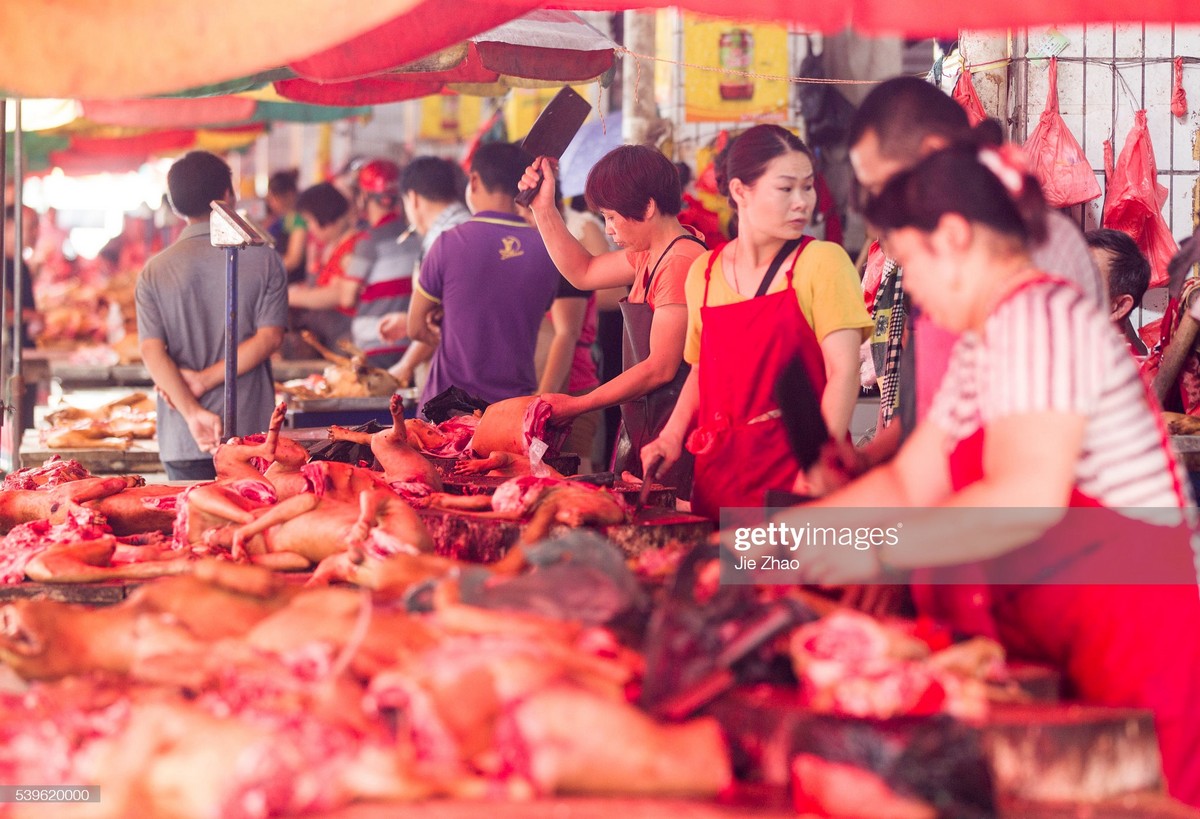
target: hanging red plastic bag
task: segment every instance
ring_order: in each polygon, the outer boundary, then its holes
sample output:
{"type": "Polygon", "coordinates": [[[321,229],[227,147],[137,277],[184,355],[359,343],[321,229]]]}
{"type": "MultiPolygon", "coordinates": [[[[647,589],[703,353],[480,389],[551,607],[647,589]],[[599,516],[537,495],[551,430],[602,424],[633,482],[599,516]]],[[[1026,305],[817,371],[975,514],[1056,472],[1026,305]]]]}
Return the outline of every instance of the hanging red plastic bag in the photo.
{"type": "Polygon", "coordinates": [[[1031,171],[1041,184],[1046,200],[1052,207],[1062,208],[1092,200],[1100,195],[1101,191],[1092,168],[1078,143],[1068,128],[1059,111],[1057,84],[1057,60],[1050,58],[1048,95],[1046,105],[1037,125],[1023,147],[1029,162],[1031,171]]]}
{"type": "Polygon", "coordinates": [[[988,118],[974,85],[969,67],[964,65],[954,88],[951,96],[965,110],[969,122],[972,127],[988,118]]]}
{"type": "Polygon", "coordinates": [[[1181,119],[1186,117],[1187,111],[1187,104],[1186,93],[1183,87],[1182,81],[1183,69],[1183,57],[1176,57],[1174,60],[1174,82],[1171,100],[1171,111],[1174,116],[1181,119]]]}
{"type": "Polygon", "coordinates": [[[1168,195],[1167,188],[1159,184],[1152,143],[1148,132],[1145,109],[1135,112],[1134,123],[1115,166],[1110,171],[1106,167],[1107,185],[1102,221],[1103,227],[1121,230],[1129,234],[1150,261],[1152,273],[1150,287],[1159,287],[1168,281],[1167,265],[1179,248],[1161,213],[1168,195]]]}

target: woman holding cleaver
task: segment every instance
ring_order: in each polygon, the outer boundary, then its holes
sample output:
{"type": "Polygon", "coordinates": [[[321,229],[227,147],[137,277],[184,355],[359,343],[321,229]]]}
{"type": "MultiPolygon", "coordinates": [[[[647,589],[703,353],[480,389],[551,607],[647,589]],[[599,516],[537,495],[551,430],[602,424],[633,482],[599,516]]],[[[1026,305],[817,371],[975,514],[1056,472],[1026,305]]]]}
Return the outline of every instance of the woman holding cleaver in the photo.
{"type": "Polygon", "coordinates": [[[683,358],[692,367],[672,415],[659,436],[640,452],[647,473],[655,462],[668,468],[680,458],[685,446],[696,457],[692,507],[695,513],[716,519],[722,507],[762,506],[768,489],[790,490],[799,470],[775,397],[775,385],[790,363],[799,358],[819,396],[821,414],[832,437],[845,437],[858,391],[858,350],[871,324],[864,307],[855,267],[841,246],[802,236],[816,203],[813,155],[799,138],[779,126],[759,124],[735,139],[717,160],[718,185],[736,211],[738,238],[696,260],[687,277],[688,326],[683,358]]]}
{"type": "MultiPolygon", "coordinates": [[[[603,215],[606,232],[620,250],[592,256],[568,230],[554,202],[554,176],[547,159],[539,157],[520,180],[522,190],[537,187],[540,171],[544,180],[531,204],[533,219],[552,258],[562,275],[577,288],[591,290],[629,286],[632,292],[620,303],[625,329],[622,374],[584,395],[549,394],[542,396],[553,408],[553,419],[566,420],[619,403],[622,414],[622,429],[614,461],[614,470],[641,473],[640,449],[659,434],[671,413],[688,372],[682,358],[688,317],[683,283],[693,262],[706,248],[698,234],[678,223],[682,203],[678,172],[668,158],[649,146],[621,146],[608,153],[590,170],[584,193],[589,206],[603,215]]],[[[691,484],[691,459],[678,461],[671,470],[659,470],[658,479],[679,489],[685,499],[691,484]]]]}

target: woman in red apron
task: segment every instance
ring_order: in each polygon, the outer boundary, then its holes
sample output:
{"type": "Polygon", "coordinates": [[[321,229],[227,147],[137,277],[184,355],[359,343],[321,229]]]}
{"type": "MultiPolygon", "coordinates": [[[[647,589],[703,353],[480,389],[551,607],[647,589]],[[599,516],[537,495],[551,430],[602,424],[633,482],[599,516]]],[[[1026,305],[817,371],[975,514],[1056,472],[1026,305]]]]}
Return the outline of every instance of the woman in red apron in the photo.
{"type": "MultiPolygon", "coordinates": [[[[684,282],[692,263],[706,248],[700,237],[677,221],[682,201],[677,169],[661,152],[647,146],[622,146],[606,154],[590,171],[586,184],[586,201],[604,217],[607,234],[621,250],[592,256],[568,231],[554,203],[554,180],[548,160],[540,157],[527,171],[520,185],[527,189],[537,184],[539,171],[546,177],[530,208],[550,255],[561,272],[575,287],[586,290],[631,286],[630,295],[619,303],[625,326],[622,374],[585,395],[548,394],[541,396],[552,406],[554,420],[566,420],[619,403],[623,421],[612,469],[642,474],[638,451],[658,434],[671,414],[689,369],[682,359],[687,316],[684,282]]],[[[680,497],[688,498],[692,464],[687,460],[668,473],[660,472],[659,479],[677,488],[680,497]]]]}
{"type": "Polygon", "coordinates": [[[861,299],[857,275],[842,247],[801,236],[816,206],[813,156],[797,137],[779,126],[756,126],[733,141],[718,162],[718,182],[737,212],[738,239],[696,261],[687,281],[689,318],[685,360],[693,365],[673,414],[659,437],[641,451],[643,466],[671,467],[681,455],[684,442],[696,458],[692,510],[715,520],[721,508],[762,506],[768,489],[790,490],[799,469],[791,450],[775,396],[777,378],[793,360],[800,358],[821,398],[821,413],[832,436],[845,436],[858,390],[858,349],[870,324],[861,299]]]}
{"type": "Polygon", "coordinates": [[[931,410],[889,466],[872,471],[816,505],[876,507],[855,517],[855,525],[903,521],[903,537],[881,549],[799,549],[800,582],[857,583],[880,577],[885,567],[914,571],[914,599],[920,609],[959,630],[999,638],[1012,656],[1054,664],[1062,670],[1079,699],[1112,706],[1152,708],[1169,791],[1179,799],[1200,807],[1200,592],[1196,584],[1195,511],[1152,401],[1121,338],[1109,322],[1076,288],[1032,268],[1025,246],[1038,235],[1044,210],[1037,184],[1018,164],[995,151],[964,146],[941,151],[893,179],[867,210],[867,219],[886,232],[913,299],[942,327],[962,334],[931,410]]]}

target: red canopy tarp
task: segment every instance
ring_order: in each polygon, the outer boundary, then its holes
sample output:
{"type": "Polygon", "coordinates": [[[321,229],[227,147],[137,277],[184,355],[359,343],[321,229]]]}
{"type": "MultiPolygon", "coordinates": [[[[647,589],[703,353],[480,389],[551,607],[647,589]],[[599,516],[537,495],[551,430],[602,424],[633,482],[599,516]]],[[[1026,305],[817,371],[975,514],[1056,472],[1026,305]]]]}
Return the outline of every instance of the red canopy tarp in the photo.
{"type": "MultiPolygon", "coordinates": [[[[207,84],[220,83],[289,65],[301,77],[325,82],[364,77],[433,52],[530,10],[532,0],[378,0],[348,5],[338,0],[209,0],[203,4],[187,0],[7,0],[0,5],[0,89],[13,96],[96,99],[120,99],[181,92],[207,84]]],[[[794,22],[811,29],[901,33],[910,35],[953,34],[962,28],[989,29],[1089,22],[1134,21],[1169,23],[1200,22],[1200,2],[1193,0],[1014,0],[1002,3],[930,3],[925,0],[845,0],[835,3],[801,3],[794,0],[681,0],[573,0],[553,6],[605,11],[676,5],[688,10],[717,16],[794,22]]]]}
{"type": "MultiPolygon", "coordinates": [[[[845,0],[821,3],[792,0],[744,0],[734,3],[723,0],[635,0],[573,0],[569,4],[549,3],[551,7],[577,10],[614,11],[636,8],[661,8],[674,6],[711,16],[770,21],[792,21],[814,30],[839,31],[849,27],[862,32],[904,34],[912,36],[952,35],[963,29],[1002,29],[1091,22],[1124,22],[1173,23],[1200,22],[1200,3],[1195,0],[1010,0],[1004,2],[940,3],[923,0],[845,0]]],[[[490,4],[509,0],[485,0],[490,4]]]]}
{"type": "MultiPolygon", "coordinates": [[[[344,82],[320,82],[303,79],[278,80],[274,87],[281,96],[300,102],[328,105],[363,105],[401,101],[464,88],[470,93],[503,93],[504,87],[546,82],[575,83],[593,80],[611,67],[614,57],[613,42],[572,13],[563,11],[536,10],[473,37],[463,43],[389,71],[344,82]]],[[[339,70],[349,71],[348,64],[339,70]]]]}
{"type": "MultiPolygon", "coordinates": [[[[12,96],[89,99],[121,99],[176,92],[206,84],[242,77],[299,60],[347,41],[420,7],[422,0],[381,0],[349,4],[338,0],[100,0],[5,0],[0,6],[0,88],[12,96]]],[[[415,14],[410,31],[420,51],[433,51],[462,38],[457,32],[470,23],[475,9],[461,4],[457,13],[440,20],[415,14]],[[453,29],[443,38],[442,29],[453,29]]],[[[510,7],[510,17],[519,13],[519,7],[510,7]]],[[[488,19],[476,31],[495,24],[488,19]]]]}
{"type": "Polygon", "coordinates": [[[97,124],[125,126],[132,125],[149,128],[182,129],[245,122],[255,114],[256,100],[247,97],[222,96],[190,99],[141,99],[114,101],[82,101],[83,118],[97,124]]]}

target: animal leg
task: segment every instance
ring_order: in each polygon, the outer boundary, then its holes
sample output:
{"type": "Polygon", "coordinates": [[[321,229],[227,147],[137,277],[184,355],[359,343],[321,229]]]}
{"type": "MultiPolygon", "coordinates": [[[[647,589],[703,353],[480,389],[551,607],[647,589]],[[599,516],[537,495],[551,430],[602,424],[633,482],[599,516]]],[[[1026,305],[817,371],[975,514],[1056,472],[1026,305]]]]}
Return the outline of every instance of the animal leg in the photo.
{"type": "Polygon", "coordinates": [[[269,552],[264,554],[252,556],[251,561],[254,565],[278,571],[303,571],[311,566],[310,561],[295,552],[269,552]]]}
{"type": "Polygon", "coordinates": [[[335,441],[346,441],[369,446],[371,442],[371,434],[363,431],[356,431],[347,429],[337,425],[331,425],[329,432],[329,439],[335,441]]]}
{"type": "Polygon", "coordinates": [[[447,493],[433,493],[427,499],[427,507],[450,510],[489,512],[492,508],[490,495],[469,496],[464,496],[447,493]]]}
{"type": "Polygon", "coordinates": [[[284,500],[267,509],[251,521],[246,523],[234,532],[231,552],[235,560],[242,559],[246,554],[244,546],[247,540],[258,534],[263,533],[271,527],[281,524],[316,508],[320,501],[315,495],[304,493],[284,500]]]}
{"type": "Polygon", "coordinates": [[[457,461],[454,466],[454,474],[462,475],[471,474],[484,474],[495,469],[502,469],[511,465],[514,461],[513,453],[501,452],[492,452],[487,458],[465,459],[457,461]]]}
{"type": "Polygon", "coordinates": [[[347,367],[351,363],[349,358],[337,354],[325,347],[316,336],[311,331],[303,330],[301,334],[302,339],[310,346],[314,348],[323,358],[337,366],[342,367],[347,367]]]}
{"type": "Polygon", "coordinates": [[[107,536],[101,539],[53,547],[36,556],[26,567],[26,575],[35,582],[52,583],[82,583],[116,579],[141,579],[188,573],[192,570],[190,561],[182,559],[136,563],[113,567],[106,565],[111,558],[116,544],[114,538],[107,536]]]}

